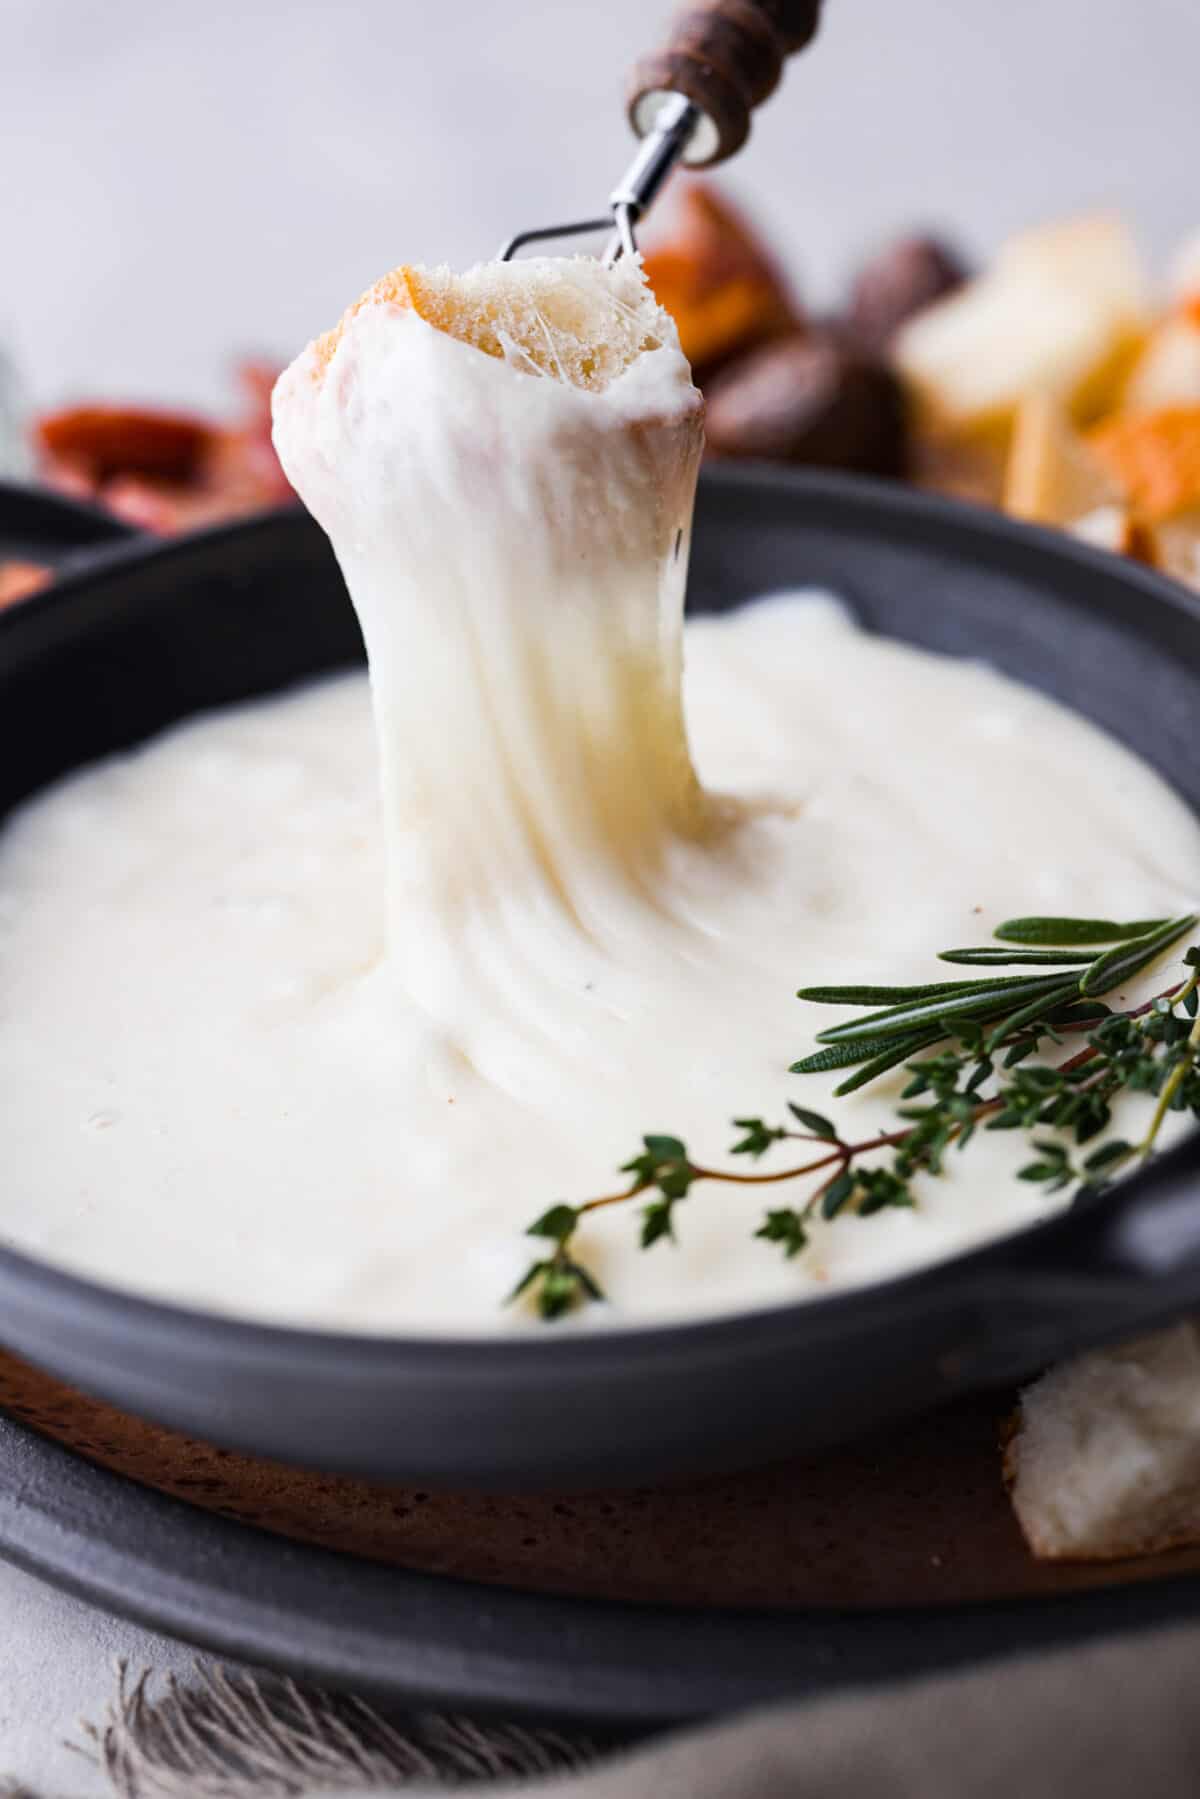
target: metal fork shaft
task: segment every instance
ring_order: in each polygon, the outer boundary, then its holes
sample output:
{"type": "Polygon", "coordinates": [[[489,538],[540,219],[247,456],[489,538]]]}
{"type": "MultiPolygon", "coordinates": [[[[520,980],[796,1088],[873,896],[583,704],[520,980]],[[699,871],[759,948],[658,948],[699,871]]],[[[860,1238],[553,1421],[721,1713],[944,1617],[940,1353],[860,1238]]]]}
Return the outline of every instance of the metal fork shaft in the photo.
{"type": "Polygon", "coordinates": [[[705,120],[700,110],[683,95],[666,95],[651,127],[641,142],[633,160],[610,196],[616,228],[606,247],[603,260],[609,266],[622,255],[637,253],[633,228],[644,216],[666,180],[705,120]]]}

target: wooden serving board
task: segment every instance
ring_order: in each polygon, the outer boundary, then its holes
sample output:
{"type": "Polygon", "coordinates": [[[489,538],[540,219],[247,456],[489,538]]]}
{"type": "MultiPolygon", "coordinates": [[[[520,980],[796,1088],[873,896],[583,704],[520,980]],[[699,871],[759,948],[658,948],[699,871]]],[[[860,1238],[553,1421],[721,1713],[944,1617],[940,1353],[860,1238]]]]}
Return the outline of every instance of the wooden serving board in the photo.
{"type": "Polygon", "coordinates": [[[776,1608],[929,1606],[1058,1593],[1200,1569],[1200,1549],[1105,1565],[1048,1565],[1035,1562],[1024,1546],[1003,1489],[999,1444],[1008,1407],[995,1399],[960,1404],[861,1445],[770,1469],[661,1487],[563,1496],[449,1493],[306,1472],[231,1452],[170,1432],[87,1397],[0,1350],[0,1406],[14,1418],[121,1476],[267,1531],[379,1562],[547,1593],[695,1606],[776,1608]]]}

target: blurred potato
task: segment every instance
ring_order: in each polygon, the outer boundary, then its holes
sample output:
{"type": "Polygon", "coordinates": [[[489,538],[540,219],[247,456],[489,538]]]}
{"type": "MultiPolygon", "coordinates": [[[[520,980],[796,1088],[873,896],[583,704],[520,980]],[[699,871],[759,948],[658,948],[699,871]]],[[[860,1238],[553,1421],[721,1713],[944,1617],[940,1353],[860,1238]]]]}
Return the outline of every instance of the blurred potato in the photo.
{"type": "Polygon", "coordinates": [[[1137,540],[1128,510],[1120,502],[1100,506],[1074,520],[1068,527],[1073,536],[1095,547],[1105,549],[1115,554],[1134,555],[1137,540]]]}
{"type": "Polygon", "coordinates": [[[909,476],[918,486],[971,503],[1001,507],[1003,499],[1007,449],[1005,440],[984,435],[935,431],[919,425],[909,448],[909,476]]]}
{"type": "Polygon", "coordinates": [[[1200,302],[1200,231],[1196,231],[1183,241],[1173,256],[1168,270],[1167,285],[1168,297],[1175,307],[1185,307],[1190,303],[1200,302]]]}
{"type": "Polygon", "coordinates": [[[1051,393],[1037,390],[1023,396],[1017,407],[1005,474],[1002,505],[1011,515],[1044,524],[1069,526],[1089,514],[1119,506],[1123,495],[1118,482],[1077,430],[1063,402],[1051,393]]]}
{"type": "Polygon", "coordinates": [[[1151,548],[1151,560],[1160,570],[1196,590],[1200,590],[1200,505],[1146,529],[1151,548]]]}
{"type": "Polygon", "coordinates": [[[759,346],[717,374],[707,390],[706,435],[712,455],[762,459],[888,476],[901,476],[907,468],[908,426],[904,390],[887,364],[833,333],[819,330],[759,346]]]}
{"type": "Polygon", "coordinates": [[[1146,321],[1144,282],[1136,251],[1124,223],[1110,215],[1093,215],[1023,234],[1007,243],[986,273],[924,311],[899,330],[894,345],[895,361],[932,425],[951,430],[1007,430],[1023,397],[1035,389],[1059,399],[1081,423],[1098,416],[1112,404],[1144,336],[1146,321]]]}
{"type": "Polygon", "coordinates": [[[681,189],[670,233],[652,245],[644,255],[645,270],[656,297],[675,320],[683,351],[702,385],[708,374],[735,356],[774,337],[796,332],[802,318],[774,261],[741,214],[710,187],[694,181],[681,189]]]}
{"type": "Polygon", "coordinates": [[[1200,308],[1185,307],[1169,314],[1153,328],[1131,369],[1121,400],[1122,411],[1154,411],[1174,407],[1200,406],[1200,308]]]}
{"type": "Polygon", "coordinates": [[[900,329],[935,302],[962,288],[969,276],[966,263],[954,247],[935,235],[910,233],[886,244],[859,268],[851,287],[846,310],[846,322],[853,337],[862,348],[878,352],[888,350],[900,329]]]}

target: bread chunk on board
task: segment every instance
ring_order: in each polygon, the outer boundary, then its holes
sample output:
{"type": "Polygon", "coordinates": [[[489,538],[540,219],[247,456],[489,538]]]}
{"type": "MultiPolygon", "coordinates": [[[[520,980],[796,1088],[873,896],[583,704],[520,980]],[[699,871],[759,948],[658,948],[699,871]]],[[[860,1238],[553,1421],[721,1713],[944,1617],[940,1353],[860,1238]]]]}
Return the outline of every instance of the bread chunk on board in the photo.
{"type": "Polygon", "coordinates": [[[1091,1353],[1051,1370],[1024,1392],[1005,1457],[1005,1472],[1018,1522],[1034,1555],[1048,1560],[1116,1560],[1200,1542],[1200,1322],[1192,1320],[1108,1350],[1091,1353]]]}

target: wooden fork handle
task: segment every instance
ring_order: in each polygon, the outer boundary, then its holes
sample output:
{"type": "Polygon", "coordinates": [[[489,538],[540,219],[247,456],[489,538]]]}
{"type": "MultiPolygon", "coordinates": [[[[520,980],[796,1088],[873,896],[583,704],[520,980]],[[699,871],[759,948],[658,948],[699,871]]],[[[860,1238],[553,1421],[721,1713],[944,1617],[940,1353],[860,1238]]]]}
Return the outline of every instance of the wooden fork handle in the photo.
{"type": "Polygon", "coordinates": [[[640,137],[649,129],[664,95],[682,94],[704,114],[712,129],[698,131],[684,160],[693,166],[712,166],[728,158],[742,146],[749,132],[751,112],[778,86],[786,57],[804,48],[816,33],[822,0],[705,0],[704,4],[689,6],[676,15],[663,49],[640,60],[632,72],[628,90],[628,111],[631,124],[640,137]]]}

